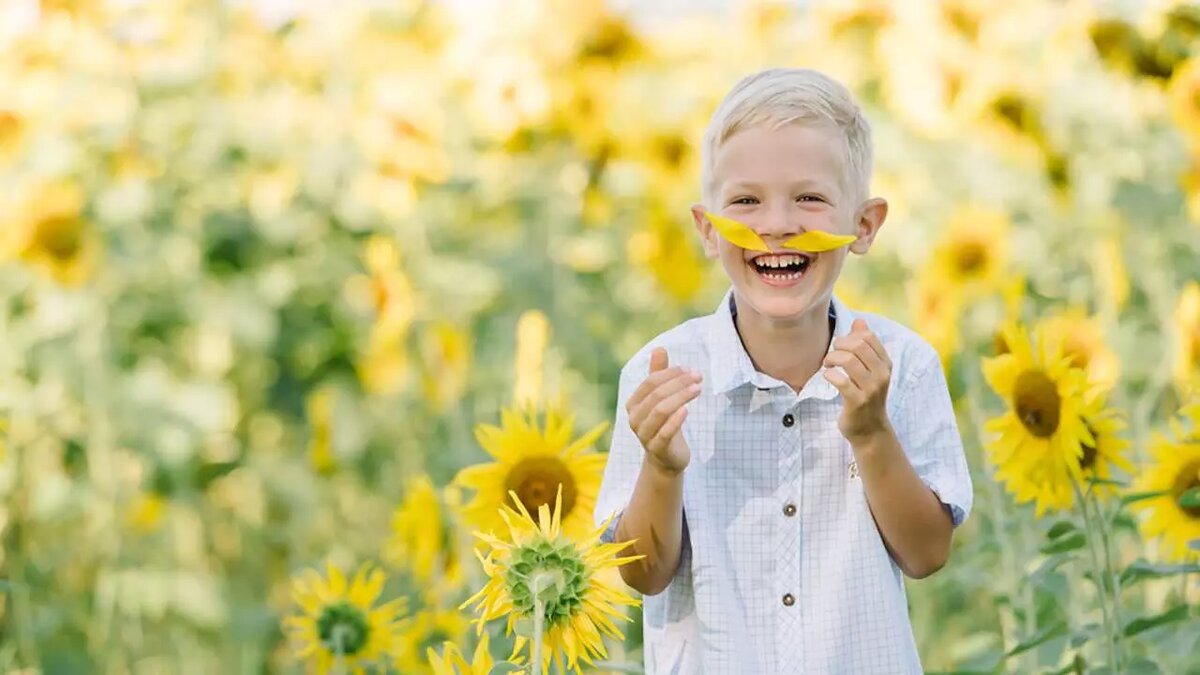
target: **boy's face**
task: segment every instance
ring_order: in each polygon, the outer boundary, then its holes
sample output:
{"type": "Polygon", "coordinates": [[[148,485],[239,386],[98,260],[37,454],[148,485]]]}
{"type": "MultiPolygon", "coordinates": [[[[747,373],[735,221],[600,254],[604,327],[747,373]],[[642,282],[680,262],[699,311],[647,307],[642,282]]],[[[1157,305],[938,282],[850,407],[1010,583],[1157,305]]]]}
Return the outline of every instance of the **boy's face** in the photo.
{"type": "Polygon", "coordinates": [[[887,205],[881,198],[855,203],[844,176],[844,146],[835,128],[789,124],[777,129],[754,127],[738,132],[724,142],[715,155],[710,210],[743,223],[757,232],[773,251],[769,254],[741,248],[720,236],[704,215],[705,205],[692,206],[693,218],[704,240],[705,253],[710,259],[719,257],[738,294],[739,302],[764,317],[782,320],[798,318],[817,308],[823,311],[846,256],[846,247],[820,253],[803,253],[781,248],[782,241],[811,230],[859,236],[848,248],[858,254],[866,253],[886,215],[887,205]]]}

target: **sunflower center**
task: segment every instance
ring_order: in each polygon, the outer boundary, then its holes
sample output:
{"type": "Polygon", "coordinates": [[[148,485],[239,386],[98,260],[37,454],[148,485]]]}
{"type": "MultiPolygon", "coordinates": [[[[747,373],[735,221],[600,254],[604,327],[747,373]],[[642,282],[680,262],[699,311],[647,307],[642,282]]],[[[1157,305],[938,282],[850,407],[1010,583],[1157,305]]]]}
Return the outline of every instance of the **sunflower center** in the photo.
{"type": "MultiPolygon", "coordinates": [[[[1193,461],[1186,465],[1176,476],[1171,492],[1176,505],[1182,495],[1193,488],[1200,487],[1200,461],[1193,461]]],[[[1200,507],[1185,507],[1180,505],[1181,509],[1189,516],[1196,519],[1200,519],[1200,507]]]]}
{"type": "Polygon", "coordinates": [[[534,590],[532,586],[536,577],[546,573],[553,579],[552,583],[540,593],[544,606],[546,629],[568,620],[581,609],[590,578],[587,567],[579,552],[571,542],[566,540],[554,541],[538,536],[529,543],[514,550],[511,563],[504,573],[504,579],[516,612],[522,616],[531,616],[534,610],[534,590]]]}
{"type": "Polygon", "coordinates": [[[982,242],[976,241],[962,242],[956,249],[955,262],[959,274],[965,277],[976,275],[985,267],[988,259],[988,251],[982,242]]]}
{"type": "Polygon", "coordinates": [[[1013,396],[1013,404],[1017,417],[1030,433],[1036,437],[1045,438],[1052,436],[1059,427],[1061,399],[1054,382],[1041,370],[1026,370],[1019,375],[1015,384],[1013,396]]]}
{"type": "Polygon", "coordinates": [[[1011,352],[1003,331],[996,330],[993,336],[993,347],[994,353],[996,356],[1007,354],[1011,352]]]}
{"type": "Polygon", "coordinates": [[[37,225],[34,237],[33,246],[58,261],[69,261],[75,258],[82,247],[81,227],[82,223],[77,217],[52,217],[41,221],[37,225]]]}
{"type": "Polygon", "coordinates": [[[508,473],[505,480],[505,492],[514,491],[521,503],[536,522],[539,518],[538,511],[540,506],[545,505],[553,506],[559,485],[562,485],[562,507],[561,512],[563,519],[572,512],[576,499],[576,489],[575,482],[567,466],[557,457],[527,457],[514,466],[508,473]]]}
{"type": "Polygon", "coordinates": [[[352,655],[362,650],[367,641],[369,629],[366,615],[362,610],[348,602],[342,601],[323,608],[316,622],[318,636],[327,649],[334,654],[352,655]]]}

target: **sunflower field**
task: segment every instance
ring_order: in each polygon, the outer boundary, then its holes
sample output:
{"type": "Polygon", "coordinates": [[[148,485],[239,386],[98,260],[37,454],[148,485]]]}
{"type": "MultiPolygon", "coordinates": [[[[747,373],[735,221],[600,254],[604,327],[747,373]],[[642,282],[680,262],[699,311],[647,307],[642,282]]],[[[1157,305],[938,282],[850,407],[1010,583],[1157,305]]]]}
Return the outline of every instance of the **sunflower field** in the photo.
{"type": "Polygon", "coordinates": [[[876,136],[873,192],[890,200],[890,215],[870,255],[849,261],[836,291],[849,306],[890,316],[918,330],[943,356],[975,485],[975,506],[943,571],[907,586],[914,632],[929,673],[1200,673],[1200,4],[1178,1],[978,0],[645,3],[586,0],[4,0],[0,13],[0,671],[22,673],[371,673],[642,672],[639,598],[620,582],[623,546],[599,543],[592,515],[615,410],[617,376],[624,361],[659,332],[715,308],[728,283],[719,265],[704,258],[687,208],[699,198],[700,136],[717,102],[739,77],[768,66],[816,67],[846,83],[865,106],[876,136]]]}

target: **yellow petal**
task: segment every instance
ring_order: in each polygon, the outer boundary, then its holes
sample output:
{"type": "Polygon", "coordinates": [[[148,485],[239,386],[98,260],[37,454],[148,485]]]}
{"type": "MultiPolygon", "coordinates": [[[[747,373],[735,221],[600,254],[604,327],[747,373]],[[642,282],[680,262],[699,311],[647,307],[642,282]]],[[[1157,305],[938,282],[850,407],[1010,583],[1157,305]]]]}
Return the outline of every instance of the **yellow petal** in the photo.
{"type": "Polygon", "coordinates": [[[770,252],[769,248],[759,235],[746,225],[737,221],[706,211],[705,214],[721,236],[732,243],[744,249],[765,252],[770,252]]]}
{"type": "Polygon", "coordinates": [[[788,240],[781,245],[785,248],[810,252],[822,252],[836,249],[856,241],[858,237],[851,235],[837,235],[818,230],[810,230],[788,240]]]}

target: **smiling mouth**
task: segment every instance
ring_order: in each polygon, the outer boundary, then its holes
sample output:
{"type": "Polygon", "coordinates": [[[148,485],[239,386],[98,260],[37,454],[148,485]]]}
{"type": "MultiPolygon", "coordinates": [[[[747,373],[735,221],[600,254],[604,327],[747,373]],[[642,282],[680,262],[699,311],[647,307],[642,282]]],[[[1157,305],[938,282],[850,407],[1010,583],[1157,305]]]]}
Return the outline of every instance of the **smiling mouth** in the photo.
{"type": "Polygon", "coordinates": [[[811,256],[802,254],[766,254],[753,257],[748,263],[758,274],[768,280],[775,281],[784,281],[797,280],[803,277],[810,268],[815,259],[811,256]]]}

